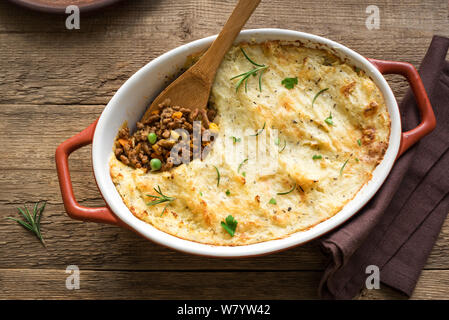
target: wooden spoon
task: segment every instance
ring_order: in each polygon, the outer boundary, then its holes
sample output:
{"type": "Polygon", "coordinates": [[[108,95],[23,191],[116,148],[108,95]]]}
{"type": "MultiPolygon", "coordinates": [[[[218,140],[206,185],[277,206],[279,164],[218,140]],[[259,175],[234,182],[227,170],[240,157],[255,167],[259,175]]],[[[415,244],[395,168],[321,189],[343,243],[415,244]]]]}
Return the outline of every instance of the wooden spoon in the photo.
{"type": "Polygon", "coordinates": [[[238,34],[260,2],[262,0],[240,0],[219,35],[206,52],[197,62],[179,77],[160,93],[147,110],[141,120],[143,123],[150,116],[152,111],[156,109],[165,99],[170,99],[170,104],[179,106],[193,110],[197,109],[201,110],[206,108],[216,72],[225,54],[229,50],[238,34]]]}

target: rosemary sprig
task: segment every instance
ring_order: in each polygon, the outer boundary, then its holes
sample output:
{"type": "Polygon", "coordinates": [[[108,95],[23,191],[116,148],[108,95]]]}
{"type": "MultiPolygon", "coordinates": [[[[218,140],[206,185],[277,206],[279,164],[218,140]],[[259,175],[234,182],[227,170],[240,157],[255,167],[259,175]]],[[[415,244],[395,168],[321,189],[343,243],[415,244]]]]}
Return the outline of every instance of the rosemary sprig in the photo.
{"type": "Polygon", "coordinates": [[[35,203],[32,215],[29,211],[25,204],[24,209],[18,208],[17,209],[21,215],[25,218],[25,220],[21,220],[10,217],[7,217],[7,219],[14,221],[18,223],[26,229],[35,234],[35,235],[40,241],[45,248],[46,244],[42,236],[40,228],[41,217],[46,205],[46,201],[39,201],[39,202],[35,203]],[[39,203],[43,202],[43,204],[39,209],[39,203]]]}
{"type": "Polygon", "coordinates": [[[247,86],[248,80],[251,75],[256,76],[260,70],[259,77],[259,90],[261,93],[262,89],[262,83],[261,79],[264,72],[264,71],[269,67],[262,64],[255,63],[252,59],[249,58],[249,57],[244,50],[240,46],[240,49],[245,57],[252,65],[257,66],[251,70],[235,76],[230,79],[231,80],[242,77],[237,83],[236,88],[236,93],[239,89],[240,87],[244,82],[245,86],[245,92],[247,92],[247,86]]]}
{"type": "Polygon", "coordinates": [[[159,194],[159,196],[153,195],[146,195],[157,200],[154,200],[146,204],[151,206],[153,205],[157,205],[158,204],[167,202],[167,203],[164,207],[163,212],[162,210],[161,216],[165,213],[166,209],[170,203],[177,199],[174,197],[170,197],[163,194],[159,185],[158,184],[157,188],[158,189],[154,188],[155,192],[159,194]]]}

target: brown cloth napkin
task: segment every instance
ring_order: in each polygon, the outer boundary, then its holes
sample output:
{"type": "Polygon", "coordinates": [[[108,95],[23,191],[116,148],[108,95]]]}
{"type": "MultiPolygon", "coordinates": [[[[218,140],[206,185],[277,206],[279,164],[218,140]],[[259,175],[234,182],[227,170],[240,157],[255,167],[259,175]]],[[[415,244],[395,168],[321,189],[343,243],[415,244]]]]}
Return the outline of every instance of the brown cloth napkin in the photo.
{"type": "MultiPolygon", "coordinates": [[[[371,274],[366,274],[366,266],[375,265],[380,268],[380,281],[410,296],[412,293],[429,254],[436,240],[449,208],[449,62],[445,60],[449,45],[449,38],[434,36],[425,57],[422,62],[419,71],[435,113],[437,121],[437,128],[400,158],[396,163],[385,183],[370,202],[348,222],[338,229],[320,239],[320,244],[325,254],[329,256],[330,262],[325,271],[319,287],[320,296],[329,299],[350,299],[357,295],[365,285],[366,278],[371,274]]],[[[404,130],[415,127],[419,120],[416,105],[412,92],[408,92],[400,105],[401,114],[404,130]]]]}

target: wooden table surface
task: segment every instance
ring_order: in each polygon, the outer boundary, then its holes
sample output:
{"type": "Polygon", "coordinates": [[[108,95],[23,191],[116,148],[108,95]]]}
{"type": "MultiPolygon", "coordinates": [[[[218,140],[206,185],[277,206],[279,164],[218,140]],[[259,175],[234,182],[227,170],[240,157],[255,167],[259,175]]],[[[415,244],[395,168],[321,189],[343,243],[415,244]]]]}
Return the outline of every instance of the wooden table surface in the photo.
{"type": "MultiPolygon", "coordinates": [[[[54,16],[28,11],[4,1],[0,1],[0,144],[3,150],[0,155],[0,299],[31,299],[35,298],[66,299],[89,298],[110,299],[200,299],[204,298],[287,299],[317,298],[317,287],[327,261],[314,242],[284,252],[263,257],[238,260],[217,260],[182,254],[149,242],[129,231],[112,226],[74,221],[67,217],[62,204],[54,162],[54,151],[60,143],[83,129],[95,120],[123,82],[149,61],[172,48],[218,32],[237,1],[199,0],[129,0],[103,11],[81,16],[81,30],[65,30],[65,16],[54,16]],[[4,217],[16,215],[15,208],[25,203],[30,205],[39,200],[47,200],[48,204],[42,220],[42,231],[48,245],[47,250],[30,234],[4,217]],[[65,285],[67,265],[77,265],[81,271],[80,290],[67,290],[65,285]]],[[[345,0],[330,1],[318,0],[264,0],[248,22],[246,28],[274,27],[305,31],[338,41],[368,57],[406,61],[418,66],[434,34],[449,36],[448,0],[379,0],[375,1],[345,0]],[[366,7],[372,3],[380,7],[380,29],[370,31],[365,27],[366,7]]],[[[448,218],[425,267],[413,296],[417,299],[449,298],[449,222],[448,218]]],[[[103,204],[92,175],[89,146],[71,156],[70,166],[76,195],[82,205],[99,206],[103,204]]],[[[406,298],[383,284],[380,290],[364,290],[359,299],[406,298]]],[[[408,85],[400,77],[388,77],[399,99],[408,85]]]]}

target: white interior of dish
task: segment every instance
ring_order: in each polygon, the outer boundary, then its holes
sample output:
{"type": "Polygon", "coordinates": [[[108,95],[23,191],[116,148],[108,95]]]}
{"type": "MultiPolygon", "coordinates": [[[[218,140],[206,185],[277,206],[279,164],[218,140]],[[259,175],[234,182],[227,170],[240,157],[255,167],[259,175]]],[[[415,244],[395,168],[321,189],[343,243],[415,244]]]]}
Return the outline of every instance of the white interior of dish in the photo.
{"type": "Polygon", "coordinates": [[[94,173],[101,193],[110,208],[119,218],[144,237],[162,245],[186,252],[196,254],[220,257],[238,257],[264,254],[277,251],[307,242],[324,234],[346,221],[369,201],[385,180],[393,165],[400,146],[401,130],[400,116],[396,100],[388,84],[378,70],[365,58],[345,46],[324,38],[300,32],[278,29],[256,29],[242,31],[235,43],[246,41],[262,42],[268,40],[285,40],[292,41],[301,40],[306,46],[315,47],[320,47],[324,46],[343,58],[347,58],[352,64],[364,70],[372,78],[383,93],[391,119],[391,130],[389,146],[383,160],[374,171],[373,177],[341,211],[331,218],[306,231],[295,233],[285,238],[249,245],[232,247],[207,245],[193,242],[175,237],[159,230],[135,217],[124,204],[110,177],[108,161],[112,151],[113,142],[120,127],[126,120],[131,126],[139,120],[148,105],[156,94],[160,92],[165,84],[166,77],[174,74],[183,66],[188,55],[207,48],[216,37],[209,37],[195,41],[172,50],[153,60],[142,68],[123,84],[105,108],[98,122],[93,141],[92,152],[94,173]]]}

